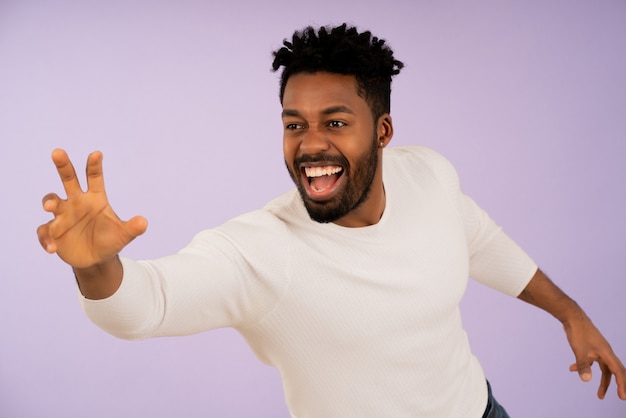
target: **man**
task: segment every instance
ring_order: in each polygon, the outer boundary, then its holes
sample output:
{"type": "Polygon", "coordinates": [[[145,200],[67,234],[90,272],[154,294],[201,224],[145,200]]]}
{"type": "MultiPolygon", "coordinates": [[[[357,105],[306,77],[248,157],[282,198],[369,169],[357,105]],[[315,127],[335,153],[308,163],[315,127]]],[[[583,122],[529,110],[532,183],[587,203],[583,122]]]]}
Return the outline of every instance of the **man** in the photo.
{"type": "Polygon", "coordinates": [[[626,399],[626,370],[609,345],[578,305],[557,288],[535,264],[459,187],[455,170],[443,157],[421,146],[385,150],[394,135],[389,103],[391,78],[403,68],[384,41],[343,25],[335,28],[304,29],[274,53],[273,70],[283,67],[280,90],[284,132],[283,149],[286,166],[297,188],[259,210],[236,218],[215,229],[201,232],[180,253],[148,262],[118,258],[118,252],[148,227],[142,216],[121,222],[109,205],[104,190],[101,153],[90,154],[87,165],[88,192],[82,192],[67,153],[58,149],[51,154],[67,193],[66,201],[52,193],[43,199],[43,209],[54,214],[54,219],[37,230],[40,242],[49,253],[56,253],[74,269],[87,315],[102,328],[116,336],[130,339],[189,334],[229,325],[240,331],[260,359],[280,369],[287,403],[293,417],[507,417],[506,412],[493,397],[478,360],[472,355],[460,318],[459,305],[469,277],[542,308],[562,322],[577,362],[570,367],[586,381],[591,379],[591,364],[597,360],[603,373],[597,396],[603,398],[614,374],[620,399],[626,399]]]}

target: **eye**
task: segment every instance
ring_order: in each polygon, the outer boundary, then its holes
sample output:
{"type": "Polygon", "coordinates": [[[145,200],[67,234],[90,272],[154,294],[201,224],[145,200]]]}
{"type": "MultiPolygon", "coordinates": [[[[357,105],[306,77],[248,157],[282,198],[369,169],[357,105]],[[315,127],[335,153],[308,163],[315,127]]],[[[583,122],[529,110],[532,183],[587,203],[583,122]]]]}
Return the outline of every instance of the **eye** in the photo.
{"type": "Polygon", "coordinates": [[[285,130],[294,130],[301,129],[302,127],[302,125],[295,123],[289,123],[285,125],[285,130]]]}
{"type": "Polygon", "coordinates": [[[328,123],[328,125],[329,127],[334,128],[338,128],[348,125],[344,122],[336,120],[333,120],[328,123]]]}

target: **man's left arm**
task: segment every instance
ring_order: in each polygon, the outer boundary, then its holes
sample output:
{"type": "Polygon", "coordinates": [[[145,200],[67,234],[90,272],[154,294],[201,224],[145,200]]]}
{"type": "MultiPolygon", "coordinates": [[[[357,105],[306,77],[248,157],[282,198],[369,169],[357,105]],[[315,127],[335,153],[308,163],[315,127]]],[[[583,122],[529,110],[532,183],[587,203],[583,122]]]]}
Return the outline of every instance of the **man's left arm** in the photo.
{"type": "Polygon", "coordinates": [[[610,383],[613,374],[618,387],[617,391],[620,399],[626,400],[626,370],[620,359],[616,356],[608,342],[577,303],[568,296],[551,281],[539,268],[518,298],[544,310],[552,315],[562,323],[569,343],[575,355],[576,362],[570,366],[570,371],[577,371],[584,382],[590,381],[592,376],[591,365],[596,361],[603,373],[597,395],[600,399],[604,398],[610,383]]]}

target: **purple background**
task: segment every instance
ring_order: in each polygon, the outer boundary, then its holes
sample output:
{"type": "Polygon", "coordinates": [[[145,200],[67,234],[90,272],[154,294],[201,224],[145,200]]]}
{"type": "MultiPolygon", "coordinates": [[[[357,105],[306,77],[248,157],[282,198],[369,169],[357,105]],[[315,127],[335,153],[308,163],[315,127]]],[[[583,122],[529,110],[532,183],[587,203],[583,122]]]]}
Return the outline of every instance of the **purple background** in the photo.
{"type": "MultiPolygon", "coordinates": [[[[396,144],[424,144],[439,150],[457,166],[464,187],[536,260],[545,271],[584,307],[621,356],[625,358],[624,305],[626,164],[626,2],[622,1],[489,1],[473,2],[393,1],[229,1],[218,5],[208,1],[103,2],[0,0],[0,176],[2,235],[0,246],[0,417],[288,417],[277,372],[257,361],[240,336],[228,328],[190,337],[131,342],[115,339],[96,328],[81,313],[70,268],[40,249],[34,230],[50,218],[39,206],[43,194],[62,190],[49,156],[54,147],[66,148],[82,173],[87,154],[96,148],[104,151],[106,180],[111,202],[123,219],[140,213],[150,220],[149,231],[125,250],[125,255],[140,258],[166,255],[185,245],[196,232],[258,207],[292,186],[282,163],[277,75],[270,72],[271,54],[293,30],[308,25],[350,22],[386,38],[407,67],[395,81],[392,101],[396,144]]],[[[473,283],[462,306],[469,336],[499,399],[514,417],[626,417],[626,403],[618,400],[613,385],[605,401],[595,399],[599,370],[589,385],[567,370],[573,360],[559,323],[541,311],[473,283]]]]}

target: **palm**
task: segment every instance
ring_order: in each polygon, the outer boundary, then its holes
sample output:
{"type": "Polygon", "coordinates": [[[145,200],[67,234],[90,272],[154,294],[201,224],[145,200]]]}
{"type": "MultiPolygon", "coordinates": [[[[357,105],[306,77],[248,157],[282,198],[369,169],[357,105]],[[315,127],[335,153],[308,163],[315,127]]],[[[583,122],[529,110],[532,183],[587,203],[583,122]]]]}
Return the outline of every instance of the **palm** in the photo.
{"type": "Polygon", "coordinates": [[[88,189],[85,193],[81,189],[72,164],[64,151],[56,150],[52,155],[68,198],[64,200],[55,195],[49,195],[44,198],[44,209],[54,214],[54,219],[38,229],[40,241],[49,252],[55,252],[66,262],[76,268],[89,267],[105,261],[119,253],[134,238],[145,231],[146,224],[144,219],[137,217],[125,222],[119,219],[109,204],[105,193],[102,172],[102,157],[100,153],[90,154],[87,167],[88,189]]]}
{"type": "Polygon", "coordinates": [[[63,208],[55,216],[55,223],[51,224],[50,232],[57,245],[57,254],[66,262],[74,267],[87,267],[116,255],[132,239],[124,230],[122,223],[115,214],[108,203],[105,194],[87,192],[77,197],[70,198],[61,204],[63,208]]]}

